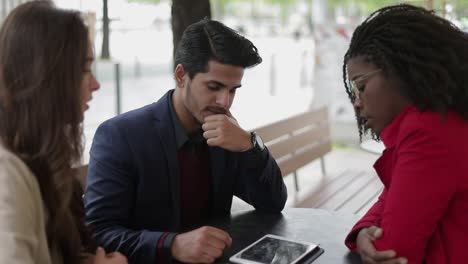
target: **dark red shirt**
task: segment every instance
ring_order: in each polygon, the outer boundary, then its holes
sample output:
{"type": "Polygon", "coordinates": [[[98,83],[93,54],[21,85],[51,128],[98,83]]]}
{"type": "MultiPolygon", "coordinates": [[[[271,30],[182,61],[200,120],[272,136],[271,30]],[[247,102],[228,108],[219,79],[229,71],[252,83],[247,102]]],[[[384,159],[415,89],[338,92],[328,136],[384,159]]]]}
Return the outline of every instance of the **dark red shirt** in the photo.
{"type": "MultiPolygon", "coordinates": [[[[212,184],[211,175],[211,165],[209,152],[207,143],[203,137],[201,127],[199,132],[189,137],[180,122],[174,109],[172,101],[172,93],[169,102],[171,117],[173,122],[176,145],[173,147],[177,148],[180,173],[180,214],[181,232],[185,232],[191,230],[204,223],[209,214],[211,206],[211,188],[212,184]]],[[[170,248],[170,244],[176,235],[175,233],[164,233],[159,240],[156,248],[157,252],[156,263],[168,263],[168,258],[166,248],[170,248]]]]}
{"type": "Polygon", "coordinates": [[[178,155],[180,172],[181,216],[181,227],[183,231],[191,230],[192,229],[203,224],[207,219],[210,210],[211,200],[211,168],[208,147],[205,141],[194,143],[193,140],[188,140],[183,147],[178,150],[178,155]]]}

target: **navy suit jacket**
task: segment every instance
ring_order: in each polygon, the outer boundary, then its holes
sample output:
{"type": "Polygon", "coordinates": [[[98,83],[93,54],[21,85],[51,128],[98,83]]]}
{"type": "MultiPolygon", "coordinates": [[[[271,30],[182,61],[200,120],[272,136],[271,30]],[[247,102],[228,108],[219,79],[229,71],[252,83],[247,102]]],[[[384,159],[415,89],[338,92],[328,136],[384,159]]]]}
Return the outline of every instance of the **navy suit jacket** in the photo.
{"type": "MultiPolygon", "coordinates": [[[[171,92],[169,92],[157,102],[113,118],[100,125],[95,134],[90,154],[90,159],[85,196],[86,222],[91,228],[95,239],[108,251],[118,251],[126,255],[131,263],[156,263],[158,241],[164,235],[163,253],[170,260],[170,249],[173,238],[180,231],[180,176],[175,136],[169,103],[171,92]]],[[[209,147],[212,175],[212,199],[211,210],[213,214],[230,214],[233,194],[260,210],[279,212],[283,209],[287,198],[287,192],[278,166],[267,150],[260,154],[247,152],[241,153],[233,153],[217,147],[209,147]]]]}

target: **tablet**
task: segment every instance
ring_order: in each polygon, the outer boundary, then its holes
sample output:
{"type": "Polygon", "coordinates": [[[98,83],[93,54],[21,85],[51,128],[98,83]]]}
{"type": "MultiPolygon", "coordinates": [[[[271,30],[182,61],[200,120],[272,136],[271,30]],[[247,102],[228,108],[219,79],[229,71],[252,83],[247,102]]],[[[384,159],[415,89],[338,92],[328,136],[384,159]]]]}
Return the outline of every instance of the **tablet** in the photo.
{"type": "Polygon", "coordinates": [[[318,245],[311,243],[288,239],[287,238],[268,234],[253,243],[233,256],[229,259],[231,262],[243,264],[292,264],[296,263],[309,253],[318,248],[318,245]]]}

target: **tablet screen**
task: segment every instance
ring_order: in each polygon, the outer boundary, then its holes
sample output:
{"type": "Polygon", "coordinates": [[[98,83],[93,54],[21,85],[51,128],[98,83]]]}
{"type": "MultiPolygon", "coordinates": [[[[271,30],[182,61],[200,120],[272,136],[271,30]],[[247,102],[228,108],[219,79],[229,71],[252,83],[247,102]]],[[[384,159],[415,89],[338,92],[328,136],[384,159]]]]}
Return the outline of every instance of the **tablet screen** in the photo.
{"type": "Polygon", "coordinates": [[[270,235],[267,235],[262,238],[235,256],[239,260],[244,260],[256,263],[279,263],[283,264],[295,263],[305,255],[316,247],[316,245],[312,244],[294,241],[279,237],[270,235]]]}

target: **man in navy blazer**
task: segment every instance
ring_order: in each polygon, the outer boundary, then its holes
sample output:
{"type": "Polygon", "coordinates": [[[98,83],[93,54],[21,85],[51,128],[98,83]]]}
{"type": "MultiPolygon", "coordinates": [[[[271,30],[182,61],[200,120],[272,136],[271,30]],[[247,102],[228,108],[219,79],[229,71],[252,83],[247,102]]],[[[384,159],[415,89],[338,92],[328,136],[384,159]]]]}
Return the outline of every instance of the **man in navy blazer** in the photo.
{"type": "Polygon", "coordinates": [[[185,30],[175,55],[175,89],[169,91],[157,102],[113,118],[100,125],[95,135],[91,151],[85,198],[86,221],[98,243],[108,251],[118,251],[126,255],[131,263],[166,263],[173,260],[194,263],[212,263],[232,243],[230,236],[222,230],[206,225],[207,220],[215,215],[229,215],[234,194],[259,210],[279,212],[283,209],[287,198],[287,192],[278,166],[258,135],[243,130],[229,111],[237,90],[241,85],[244,69],[259,64],[261,60],[256,47],[249,41],[221,23],[207,18],[190,26],[185,30]]]}

